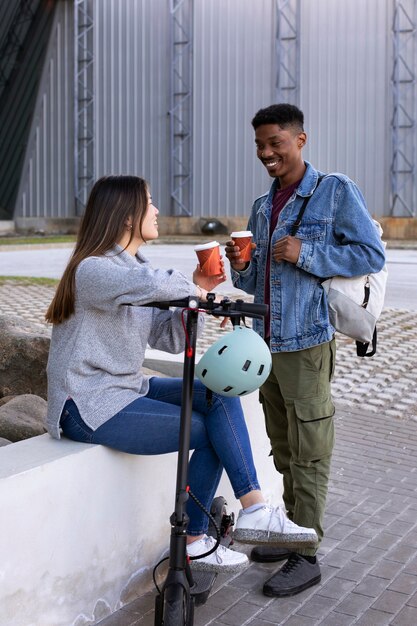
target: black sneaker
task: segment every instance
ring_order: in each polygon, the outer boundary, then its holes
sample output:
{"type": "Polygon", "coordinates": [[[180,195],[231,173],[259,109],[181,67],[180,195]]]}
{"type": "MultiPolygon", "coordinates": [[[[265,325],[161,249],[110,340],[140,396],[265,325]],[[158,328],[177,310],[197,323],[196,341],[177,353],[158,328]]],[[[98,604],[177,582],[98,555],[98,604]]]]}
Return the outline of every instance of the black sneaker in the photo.
{"type": "Polygon", "coordinates": [[[284,597],[294,595],[320,582],[321,576],[319,564],[317,558],[315,563],[311,563],[300,555],[296,553],[292,553],[287,561],[278,572],[265,582],[263,589],[264,595],[271,597],[284,597]]]}
{"type": "Polygon", "coordinates": [[[288,549],[280,548],[275,547],[271,545],[261,545],[253,548],[250,554],[250,557],[252,561],[258,562],[262,563],[275,562],[283,560],[288,559],[291,553],[288,549]]]}

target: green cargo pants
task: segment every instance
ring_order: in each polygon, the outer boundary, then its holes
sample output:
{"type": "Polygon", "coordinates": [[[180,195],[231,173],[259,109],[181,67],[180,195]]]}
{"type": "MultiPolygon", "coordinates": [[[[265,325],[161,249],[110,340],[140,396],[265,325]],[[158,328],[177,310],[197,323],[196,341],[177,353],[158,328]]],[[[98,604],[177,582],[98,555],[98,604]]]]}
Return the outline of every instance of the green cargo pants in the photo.
{"type": "MultiPolygon", "coordinates": [[[[320,542],[323,536],[323,522],[330,470],[330,463],[334,442],[334,426],[333,421],[334,407],[331,397],[330,383],[334,372],[336,345],[334,340],[302,351],[273,353],[271,374],[260,390],[260,399],[264,411],[267,433],[271,442],[272,452],[276,469],[283,475],[283,499],[290,519],[303,527],[313,527],[316,531],[320,542]]],[[[298,550],[301,554],[314,555],[319,545],[315,548],[298,550]]]]}

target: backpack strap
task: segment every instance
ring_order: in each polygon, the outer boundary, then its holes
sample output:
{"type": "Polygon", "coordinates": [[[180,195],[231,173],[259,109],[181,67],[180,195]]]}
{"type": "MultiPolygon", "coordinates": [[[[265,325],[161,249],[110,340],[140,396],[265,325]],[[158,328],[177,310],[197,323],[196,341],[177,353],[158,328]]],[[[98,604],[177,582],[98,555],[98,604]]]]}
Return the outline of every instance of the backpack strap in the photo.
{"type": "MultiPolygon", "coordinates": [[[[303,202],[296,219],[293,225],[292,224],[291,233],[290,231],[291,236],[295,236],[301,223],[301,221],[308,203],[311,198],[313,194],[310,194],[312,195],[306,197],[303,202]]],[[[317,190],[317,188],[324,177],[325,176],[319,176],[318,179],[316,187],[317,190]]]]}
{"type": "Polygon", "coordinates": [[[375,327],[372,339],[372,348],[370,352],[368,352],[368,348],[371,342],[363,343],[356,340],[357,356],[362,357],[372,357],[376,353],[377,341],[377,330],[375,327]]]}

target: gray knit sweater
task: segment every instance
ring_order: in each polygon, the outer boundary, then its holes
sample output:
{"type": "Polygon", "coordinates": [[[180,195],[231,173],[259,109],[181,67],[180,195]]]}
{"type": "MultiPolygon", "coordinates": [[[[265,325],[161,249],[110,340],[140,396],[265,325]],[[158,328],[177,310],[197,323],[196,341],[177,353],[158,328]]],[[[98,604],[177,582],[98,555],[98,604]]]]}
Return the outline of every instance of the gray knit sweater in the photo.
{"type": "Polygon", "coordinates": [[[68,320],[53,326],[47,370],[48,380],[48,407],[47,424],[50,434],[56,438],[60,437],[59,422],[63,406],[69,396],[74,400],[85,423],[94,430],[138,397],[146,395],[149,388],[149,376],[144,375],[141,370],[147,344],[151,347],[173,353],[180,353],[184,348],[185,337],[181,321],[181,310],[164,310],[138,306],[153,301],[167,301],[196,295],[197,287],[179,271],[154,269],[138,250],[135,258],[116,245],[112,251],[101,257],[89,257],[80,263],[76,272],[75,313],[68,320]]]}

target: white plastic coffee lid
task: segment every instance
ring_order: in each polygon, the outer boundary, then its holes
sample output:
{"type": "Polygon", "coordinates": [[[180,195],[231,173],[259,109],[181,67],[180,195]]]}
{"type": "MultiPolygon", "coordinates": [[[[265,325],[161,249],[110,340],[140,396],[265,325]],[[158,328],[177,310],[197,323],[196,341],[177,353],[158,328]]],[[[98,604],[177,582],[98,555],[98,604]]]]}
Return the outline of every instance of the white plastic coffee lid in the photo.
{"type": "Polygon", "coordinates": [[[233,238],[238,237],[252,237],[253,235],[254,234],[250,231],[233,231],[230,236],[233,238]]]}
{"type": "Polygon", "coordinates": [[[194,248],[194,251],[199,251],[213,248],[220,245],[219,242],[215,241],[213,241],[203,244],[196,245],[194,248]]]}

